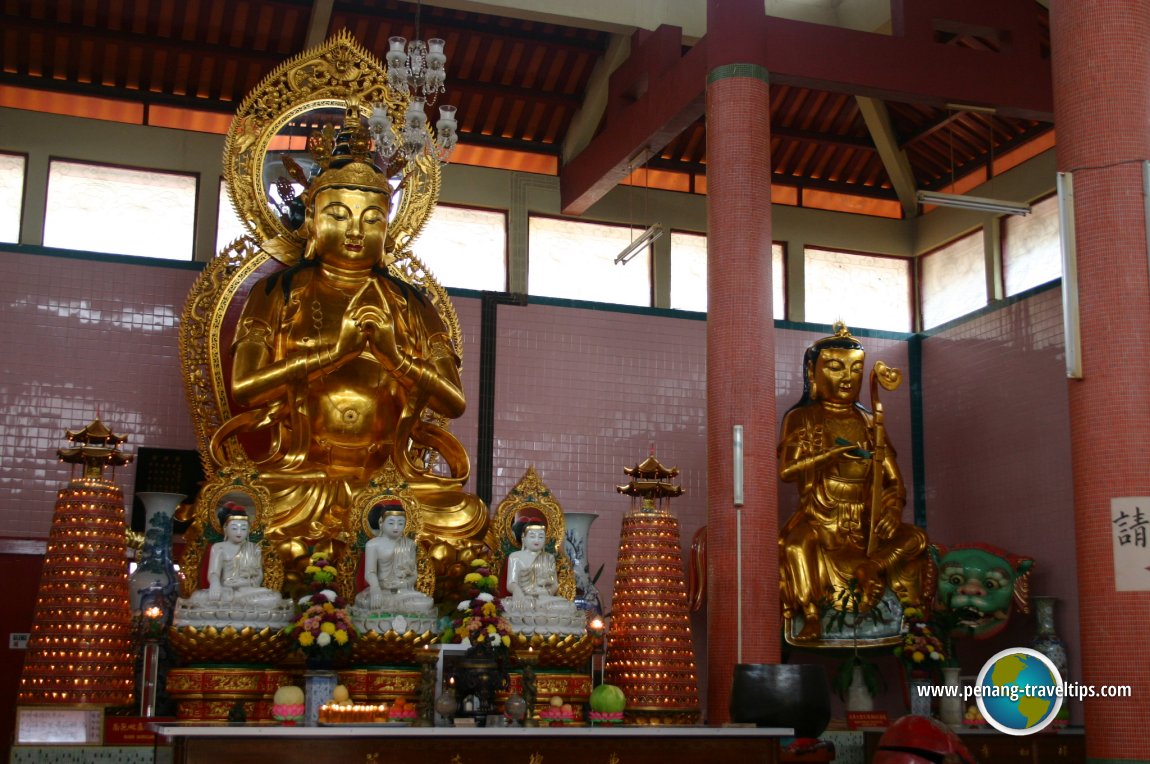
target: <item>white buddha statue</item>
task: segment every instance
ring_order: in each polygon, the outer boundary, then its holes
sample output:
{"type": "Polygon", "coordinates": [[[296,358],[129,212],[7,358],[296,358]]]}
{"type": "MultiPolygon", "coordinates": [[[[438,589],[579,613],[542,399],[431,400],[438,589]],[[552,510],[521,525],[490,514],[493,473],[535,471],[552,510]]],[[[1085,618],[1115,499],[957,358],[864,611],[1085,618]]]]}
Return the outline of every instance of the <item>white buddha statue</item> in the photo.
{"type": "Polygon", "coordinates": [[[362,631],[395,631],[401,633],[411,630],[421,632],[434,629],[436,624],[436,614],[433,599],[417,589],[418,567],[418,549],[414,541],[405,534],[406,516],[402,503],[397,500],[386,500],[373,506],[368,515],[368,524],[376,534],[364,547],[363,579],[366,585],[357,594],[349,613],[356,628],[362,631]]]}
{"type": "Polygon", "coordinates": [[[546,550],[547,530],[544,518],[539,515],[525,518],[517,523],[513,529],[520,548],[509,554],[505,562],[505,593],[502,598],[502,605],[506,616],[514,631],[523,634],[583,634],[587,620],[572,601],[558,595],[559,583],[555,555],[546,550]]]}
{"type": "Polygon", "coordinates": [[[293,604],[278,593],[262,586],[263,580],[262,551],[258,545],[250,540],[250,518],[244,506],[225,500],[219,511],[224,538],[210,546],[206,563],[207,587],[195,590],[189,598],[179,600],[174,620],[174,626],[193,626],[279,628],[288,624],[293,618],[293,604]]]}

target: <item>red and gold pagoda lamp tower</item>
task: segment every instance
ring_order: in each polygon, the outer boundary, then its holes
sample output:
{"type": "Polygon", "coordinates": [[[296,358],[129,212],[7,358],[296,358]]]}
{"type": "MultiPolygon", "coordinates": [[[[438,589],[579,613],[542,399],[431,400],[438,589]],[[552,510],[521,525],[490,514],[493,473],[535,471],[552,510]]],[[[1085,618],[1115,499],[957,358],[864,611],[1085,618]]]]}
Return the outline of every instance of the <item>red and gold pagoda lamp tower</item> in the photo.
{"type": "Polygon", "coordinates": [[[623,519],[612,606],[612,617],[604,680],[621,688],[627,700],[625,721],[647,724],[696,724],[701,720],[686,581],[681,550],[679,521],[669,510],[669,500],[682,494],[683,488],[674,482],[679,469],[667,469],[657,461],[652,450],[651,456],[635,466],[623,470],[631,479],[628,484],[617,486],[617,491],[632,497],[632,507],[623,519]]]}
{"type": "Polygon", "coordinates": [[[132,457],[117,450],[125,439],[112,433],[98,418],[79,432],[66,432],[74,446],[57,451],[61,461],[83,467],[83,473],[59,491],[39,586],[33,624],[19,688],[19,703],[29,705],[125,705],[132,702],[135,682],[134,645],[129,596],[124,498],[121,489],[103,475],[105,470],[130,463],[132,457]]]}

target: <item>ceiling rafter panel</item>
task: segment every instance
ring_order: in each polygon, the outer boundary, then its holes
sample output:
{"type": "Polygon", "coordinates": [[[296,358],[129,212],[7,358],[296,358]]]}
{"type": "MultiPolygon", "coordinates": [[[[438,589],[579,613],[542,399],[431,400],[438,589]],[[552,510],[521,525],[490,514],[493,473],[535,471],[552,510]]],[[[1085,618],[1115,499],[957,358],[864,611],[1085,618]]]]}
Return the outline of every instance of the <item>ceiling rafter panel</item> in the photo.
{"type": "MultiPolygon", "coordinates": [[[[527,105],[523,99],[515,99],[510,108],[507,118],[501,122],[509,126],[520,125],[527,105]]],[[[499,137],[509,140],[519,140],[522,136],[505,131],[499,137]]]]}
{"type": "Polygon", "coordinates": [[[503,64],[498,80],[499,84],[506,86],[522,82],[525,75],[528,57],[525,45],[520,41],[514,41],[508,48],[506,60],[503,64]]]}
{"type": "MultiPolygon", "coordinates": [[[[315,0],[8,0],[0,5],[0,82],[24,108],[71,108],[78,115],[90,114],[90,106],[76,96],[228,114],[267,73],[303,49],[315,0]]],[[[419,7],[419,38],[445,38],[448,58],[447,91],[440,102],[457,106],[462,143],[558,157],[572,117],[583,105],[593,73],[609,47],[613,35],[603,31],[515,17],[424,4],[419,7]]],[[[780,76],[771,82],[771,158],[775,181],[789,187],[894,200],[892,184],[854,96],[780,76]]],[[[938,188],[957,178],[985,172],[990,160],[1038,138],[1048,143],[1051,124],[996,114],[949,112],[938,104],[885,101],[896,143],[905,153],[918,188],[938,188]]],[[[405,0],[334,0],[327,33],[347,29],[379,58],[386,55],[389,36],[416,37],[416,3],[405,0]]],[[[674,173],[700,175],[706,172],[706,121],[695,103],[685,104],[672,125],[644,126],[658,138],[659,150],[649,166],[674,173]]],[[[996,30],[944,23],[935,29],[943,49],[993,50],[1011,45],[996,30]]],[[[1049,24],[1045,9],[1035,2],[1037,37],[1042,56],[1049,58],[1049,24]]],[[[693,72],[700,49],[674,41],[672,45],[693,72]]]]}

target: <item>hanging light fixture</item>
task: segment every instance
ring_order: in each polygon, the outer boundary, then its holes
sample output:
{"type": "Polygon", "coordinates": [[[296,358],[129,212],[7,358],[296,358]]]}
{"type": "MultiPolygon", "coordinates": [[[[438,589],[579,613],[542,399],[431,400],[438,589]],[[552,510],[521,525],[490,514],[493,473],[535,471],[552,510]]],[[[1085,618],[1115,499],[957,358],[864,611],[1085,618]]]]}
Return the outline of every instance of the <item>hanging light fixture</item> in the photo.
{"type": "MultiPolygon", "coordinates": [[[[642,251],[649,250],[650,245],[664,234],[664,228],[659,222],[651,225],[638,236],[633,239],[614,259],[614,263],[626,265],[642,251]]],[[[644,167],[644,188],[649,194],[649,171],[644,167]]],[[[631,195],[632,209],[632,219],[634,220],[633,200],[634,194],[631,195]]],[[[646,213],[646,205],[647,199],[644,195],[644,213],[646,213]]],[[[628,175],[633,175],[633,171],[628,175]]]]}
{"type": "Polygon", "coordinates": [[[389,49],[386,55],[389,85],[395,92],[408,97],[408,105],[396,148],[409,159],[433,150],[440,162],[447,162],[458,139],[457,132],[456,107],[452,105],[439,106],[439,118],[435,123],[434,148],[431,144],[427,129],[426,106],[434,106],[439,94],[445,92],[446,66],[445,40],[431,37],[426,43],[419,38],[420,4],[416,3],[415,38],[409,41],[401,36],[389,37],[389,49]]]}
{"type": "Polygon", "coordinates": [[[626,264],[632,259],[641,251],[657,239],[662,236],[664,230],[661,224],[657,223],[650,226],[624,248],[614,259],[614,264],[626,264]]]}
{"type": "MultiPolygon", "coordinates": [[[[1012,201],[937,191],[920,190],[915,193],[918,204],[945,206],[982,212],[1025,216],[1030,214],[1032,210],[1031,205],[1012,201]]],[[[994,108],[963,104],[947,104],[947,109],[951,113],[949,117],[948,140],[950,155],[950,187],[955,188],[954,130],[953,123],[954,111],[968,111],[991,116],[997,112],[994,108]]],[[[994,167],[994,125],[988,121],[989,129],[989,138],[988,142],[989,156],[987,188],[993,179],[994,167]]]]}
{"type": "Polygon", "coordinates": [[[916,195],[917,201],[921,204],[926,204],[953,207],[984,212],[1025,216],[1030,214],[1032,209],[1029,204],[1011,201],[932,191],[918,191],[916,195]]]}

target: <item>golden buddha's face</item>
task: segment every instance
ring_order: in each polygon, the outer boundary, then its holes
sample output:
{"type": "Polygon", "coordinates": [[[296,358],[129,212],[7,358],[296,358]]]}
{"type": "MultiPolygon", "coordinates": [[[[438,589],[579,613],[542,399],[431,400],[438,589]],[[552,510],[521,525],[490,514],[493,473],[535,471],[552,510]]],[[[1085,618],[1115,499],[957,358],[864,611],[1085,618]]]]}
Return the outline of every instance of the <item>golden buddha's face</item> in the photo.
{"type": "Polygon", "coordinates": [[[858,400],[862,378],[865,352],[861,349],[825,348],[819,354],[811,379],[816,391],[816,397],[820,400],[843,403],[852,403],[858,400]]]}
{"type": "Polygon", "coordinates": [[[322,188],[313,201],[312,223],[317,256],[328,264],[346,268],[369,267],[382,261],[388,222],[388,196],[382,192],[353,188],[322,188]]]}

